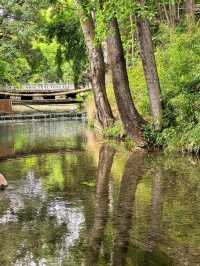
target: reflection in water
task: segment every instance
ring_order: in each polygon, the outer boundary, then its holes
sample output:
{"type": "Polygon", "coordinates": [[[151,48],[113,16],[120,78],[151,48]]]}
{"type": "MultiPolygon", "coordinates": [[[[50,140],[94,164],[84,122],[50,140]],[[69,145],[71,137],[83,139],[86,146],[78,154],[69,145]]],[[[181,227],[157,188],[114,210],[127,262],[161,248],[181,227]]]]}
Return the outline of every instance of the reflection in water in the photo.
{"type": "Polygon", "coordinates": [[[54,122],[1,125],[0,130],[0,148],[5,147],[0,152],[0,172],[6,176],[9,185],[6,190],[0,192],[0,265],[5,266],[9,265],[19,266],[30,265],[43,266],[56,265],[67,266],[154,266],[195,266],[200,265],[200,232],[199,228],[200,214],[200,177],[200,161],[186,157],[172,156],[160,154],[144,154],[136,152],[131,154],[114,151],[110,145],[104,144],[100,147],[93,132],[86,129],[86,124],[78,122],[54,121],[54,122]]]}
{"type": "Polygon", "coordinates": [[[7,175],[9,179],[9,188],[4,192],[0,194],[1,203],[0,208],[0,265],[64,265],[71,261],[70,249],[79,244],[79,238],[81,233],[81,229],[85,222],[84,212],[86,201],[89,205],[90,200],[84,187],[80,187],[83,180],[87,183],[94,179],[96,169],[91,156],[82,150],[85,145],[84,124],[75,122],[68,124],[69,128],[64,123],[40,124],[42,123],[24,125],[24,129],[21,125],[13,125],[11,133],[6,126],[7,134],[4,138],[5,144],[15,143],[15,148],[14,153],[19,158],[0,162],[0,170],[7,175]],[[57,153],[56,150],[65,148],[70,149],[75,149],[76,153],[57,153]],[[27,151],[27,156],[23,158],[25,147],[28,147],[27,151]],[[43,125],[46,130],[39,130],[43,125]],[[38,130],[30,130],[36,126],[38,130]],[[88,160],[90,163],[89,167],[87,164],[88,160]],[[42,153],[39,157],[38,153],[42,153]]]}
{"type": "Polygon", "coordinates": [[[105,228],[108,219],[109,199],[109,188],[110,174],[114,156],[114,152],[113,148],[106,144],[103,144],[100,150],[97,176],[96,189],[96,197],[95,212],[94,223],[89,241],[88,250],[89,250],[88,259],[86,265],[90,266],[94,266],[97,264],[101,245],[104,236],[105,228]]]}
{"type": "Polygon", "coordinates": [[[83,149],[83,145],[85,142],[85,137],[83,133],[85,129],[85,123],[75,122],[55,122],[48,121],[44,122],[40,122],[26,123],[26,127],[24,124],[9,124],[1,126],[0,135],[0,160],[7,158],[16,158],[29,155],[34,155],[46,153],[64,152],[69,151],[79,151],[83,149]]]}
{"type": "Polygon", "coordinates": [[[122,178],[117,206],[114,217],[114,229],[115,235],[114,233],[113,264],[115,266],[121,266],[125,265],[126,261],[126,255],[128,250],[130,237],[130,232],[132,225],[133,211],[135,196],[138,184],[140,180],[144,173],[144,154],[138,154],[134,153],[130,155],[130,156],[125,166],[124,174],[123,174],[122,178]]]}
{"type": "Polygon", "coordinates": [[[148,246],[148,250],[151,251],[156,247],[157,243],[160,239],[161,229],[160,230],[161,215],[163,204],[163,182],[162,178],[164,173],[164,169],[163,171],[162,166],[163,165],[158,166],[154,174],[152,188],[152,199],[150,211],[149,231],[147,244],[148,246]]]}

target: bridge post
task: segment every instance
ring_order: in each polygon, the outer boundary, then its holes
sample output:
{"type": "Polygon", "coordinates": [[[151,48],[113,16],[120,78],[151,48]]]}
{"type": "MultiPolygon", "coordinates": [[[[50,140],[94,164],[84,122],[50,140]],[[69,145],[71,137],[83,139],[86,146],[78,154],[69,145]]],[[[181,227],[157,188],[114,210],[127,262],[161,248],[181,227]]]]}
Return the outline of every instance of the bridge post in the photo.
{"type": "Polygon", "coordinates": [[[12,113],[12,100],[8,99],[3,99],[5,100],[0,100],[0,113],[12,113]]]}

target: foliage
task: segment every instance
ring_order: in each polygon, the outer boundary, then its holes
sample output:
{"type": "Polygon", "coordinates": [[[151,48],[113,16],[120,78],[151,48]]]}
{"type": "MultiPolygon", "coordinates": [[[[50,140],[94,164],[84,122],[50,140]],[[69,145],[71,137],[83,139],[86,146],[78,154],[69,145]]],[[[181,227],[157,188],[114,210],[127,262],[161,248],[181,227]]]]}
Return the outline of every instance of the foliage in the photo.
{"type": "Polygon", "coordinates": [[[60,51],[60,59],[61,57],[60,63],[57,59],[57,66],[62,65],[63,61],[65,60],[69,63],[72,70],[73,75],[72,79],[76,87],[80,82],[84,82],[84,75],[86,74],[87,66],[87,61],[86,50],[85,46],[84,39],[81,29],[79,19],[76,15],[71,5],[66,2],[62,2],[56,1],[48,13],[48,18],[46,28],[46,34],[50,40],[56,39],[56,40],[60,45],[58,51],[60,51]]]}
{"type": "Polygon", "coordinates": [[[1,71],[0,83],[22,83],[29,79],[32,73],[37,70],[39,59],[42,59],[42,55],[40,51],[32,48],[32,40],[40,33],[38,26],[41,21],[40,10],[46,7],[47,3],[46,0],[41,0],[39,3],[37,0],[31,1],[30,0],[22,2],[17,1],[13,1],[1,0],[0,3],[1,10],[0,29],[0,73],[1,71]]]}
{"type": "Polygon", "coordinates": [[[118,121],[114,123],[114,125],[105,129],[104,130],[103,132],[105,137],[110,138],[116,138],[116,139],[121,137],[123,133],[123,131],[120,121],[118,121]]]}
{"type": "MultiPolygon", "coordinates": [[[[199,74],[200,66],[199,61],[200,51],[199,47],[200,31],[197,27],[192,34],[184,31],[174,30],[166,26],[162,26],[158,35],[156,36],[157,40],[160,44],[156,50],[156,56],[163,97],[164,115],[165,120],[163,132],[155,132],[151,125],[145,128],[145,137],[148,143],[158,145],[163,145],[170,150],[175,149],[192,151],[196,152],[199,151],[199,139],[200,135],[198,132],[200,113],[199,114],[200,96],[200,78],[199,74]]],[[[142,70],[141,62],[139,60],[136,64],[129,72],[129,78],[133,92],[133,96],[140,112],[150,121],[150,112],[146,87],[143,74],[141,74],[142,70]]]]}
{"type": "Polygon", "coordinates": [[[149,147],[155,147],[158,143],[157,144],[158,133],[154,128],[152,124],[147,124],[144,128],[144,137],[146,142],[149,147]]]}
{"type": "MultiPolygon", "coordinates": [[[[171,127],[175,129],[176,133],[174,137],[174,146],[178,146],[181,149],[193,150],[196,152],[199,148],[198,140],[199,136],[198,132],[200,113],[199,114],[200,94],[199,88],[200,84],[200,78],[199,74],[200,66],[199,61],[200,51],[199,47],[200,33],[199,29],[197,28],[192,35],[187,32],[180,33],[176,31],[170,33],[170,42],[168,42],[164,48],[158,50],[158,61],[161,84],[164,97],[166,128],[171,127]]],[[[173,139],[168,139],[169,145],[171,146],[173,139]]],[[[164,130],[164,135],[166,134],[164,130]]]]}
{"type": "Polygon", "coordinates": [[[0,0],[0,10],[2,14],[0,21],[0,84],[10,83],[16,85],[28,82],[71,82],[78,83],[83,80],[84,75],[87,75],[87,60],[83,38],[78,19],[73,11],[69,9],[63,1],[51,1],[45,0],[23,1],[22,3],[16,0],[0,0]]]}

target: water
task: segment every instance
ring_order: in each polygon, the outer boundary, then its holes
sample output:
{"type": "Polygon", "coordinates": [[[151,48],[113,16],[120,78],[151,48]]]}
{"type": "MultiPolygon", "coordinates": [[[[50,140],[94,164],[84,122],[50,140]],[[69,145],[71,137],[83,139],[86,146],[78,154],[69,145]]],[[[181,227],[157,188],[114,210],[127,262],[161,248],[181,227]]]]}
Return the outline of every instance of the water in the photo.
{"type": "Polygon", "coordinates": [[[129,153],[122,150],[116,151],[108,144],[103,144],[93,132],[87,129],[86,124],[78,122],[55,121],[51,122],[1,125],[0,132],[0,172],[6,176],[9,186],[7,190],[0,192],[0,265],[31,266],[59,265],[74,266],[147,266],[200,265],[200,163],[197,159],[190,157],[172,156],[160,154],[150,154],[139,152],[129,153]]]}

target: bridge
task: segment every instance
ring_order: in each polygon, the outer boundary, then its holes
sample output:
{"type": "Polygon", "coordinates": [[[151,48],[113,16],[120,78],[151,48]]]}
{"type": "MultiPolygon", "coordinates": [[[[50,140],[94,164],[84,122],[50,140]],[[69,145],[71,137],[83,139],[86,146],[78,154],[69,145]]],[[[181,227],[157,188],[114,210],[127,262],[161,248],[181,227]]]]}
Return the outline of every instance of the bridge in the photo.
{"type": "Polygon", "coordinates": [[[35,104],[39,105],[44,104],[59,104],[78,103],[81,101],[77,99],[77,95],[83,96],[85,92],[86,92],[92,89],[88,86],[87,88],[75,89],[73,85],[69,83],[67,84],[55,84],[50,83],[48,84],[26,84],[19,88],[16,88],[12,86],[8,86],[0,87],[0,100],[10,99],[12,102],[12,104],[31,104],[31,105],[35,104]]]}
{"type": "Polygon", "coordinates": [[[82,103],[86,95],[85,93],[91,90],[90,86],[82,88],[75,89],[72,83],[64,84],[49,83],[47,84],[26,84],[18,88],[11,86],[6,85],[4,86],[0,86],[0,122],[6,122],[30,120],[63,119],[85,119],[85,112],[77,113],[78,107],[69,104],[78,104],[82,103]],[[78,95],[83,97],[77,97],[78,95]]]}

